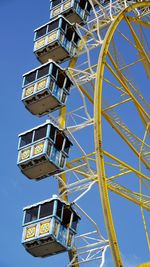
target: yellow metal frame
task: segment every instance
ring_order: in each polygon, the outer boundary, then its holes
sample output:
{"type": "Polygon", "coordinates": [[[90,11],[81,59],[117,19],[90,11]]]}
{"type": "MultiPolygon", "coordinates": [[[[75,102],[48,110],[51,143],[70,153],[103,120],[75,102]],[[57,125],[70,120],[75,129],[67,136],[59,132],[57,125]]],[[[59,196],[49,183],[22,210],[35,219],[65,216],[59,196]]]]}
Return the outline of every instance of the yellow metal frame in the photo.
{"type": "Polygon", "coordinates": [[[139,267],[150,267],[150,262],[149,262],[136,266],[139,267]]]}
{"type": "MultiPolygon", "coordinates": [[[[95,122],[94,123],[95,145],[96,156],[97,168],[98,179],[100,191],[101,202],[102,204],[104,217],[108,235],[110,245],[115,266],[116,267],[122,267],[123,265],[118,244],[113,221],[110,204],[108,193],[108,189],[107,180],[105,173],[104,158],[104,154],[102,144],[103,139],[102,138],[102,94],[104,70],[106,62],[106,56],[108,53],[109,46],[115,32],[120,22],[124,19],[126,14],[136,8],[145,7],[150,7],[150,3],[146,2],[133,4],[122,11],[114,20],[110,26],[106,34],[100,53],[98,61],[97,76],[95,85],[94,108],[94,118],[95,122]]],[[[138,267],[142,267],[150,266],[150,263],[147,263],[147,265],[142,265],[138,267]]],[[[142,113],[143,111],[140,106],[140,112],[142,113]]]]}
{"type": "MultiPolygon", "coordinates": [[[[131,5],[122,11],[114,20],[109,27],[107,32],[101,49],[97,66],[97,76],[95,86],[95,90],[94,101],[91,95],[80,85],[80,89],[90,102],[94,104],[94,122],[95,146],[97,167],[98,185],[99,183],[101,202],[102,204],[104,217],[109,240],[110,245],[114,261],[115,267],[123,267],[123,265],[117,240],[116,234],[111,211],[110,203],[108,194],[108,190],[114,191],[116,193],[132,201],[140,206],[142,203],[137,202],[129,197],[122,193],[117,192],[116,189],[109,184],[108,179],[105,174],[105,168],[104,157],[107,153],[103,151],[102,144],[102,126],[101,128],[102,114],[106,119],[107,115],[103,109],[102,111],[102,92],[103,80],[105,80],[103,76],[106,63],[105,59],[107,54],[111,60],[111,56],[108,51],[110,43],[113,37],[114,33],[120,22],[124,19],[126,19],[125,15],[129,12],[136,8],[145,7],[150,7],[150,3],[146,2],[142,2],[131,5]]],[[[120,73],[117,73],[117,77],[123,86],[125,90],[130,97],[129,99],[124,101],[124,102],[128,101],[133,100],[145,125],[147,122],[145,118],[149,119],[148,115],[140,104],[136,100],[126,85],[124,80],[120,73]]],[[[66,109],[64,106],[60,111],[59,122],[61,127],[65,129],[66,119],[66,109]]],[[[85,44],[89,37],[87,34],[81,42],[79,48],[81,52],[85,44]]],[[[127,16],[127,22],[133,21],[137,23],[141,23],[139,19],[127,16]]],[[[74,68],[78,58],[76,57],[71,60],[69,67],[74,68]]],[[[64,184],[59,184],[60,194],[66,191],[64,184]]],[[[76,251],[72,251],[69,254],[70,261],[75,256],[76,251]]],[[[136,36],[134,36],[137,43],[140,49],[144,55],[145,51],[141,49],[141,46],[136,36]]],[[[138,266],[139,267],[146,267],[150,266],[150,263],[146,263],[138,266]]],[[[65,173],[61,175],[62,180],[66,183],[66,177],[65,173]]],[[[77,258],[73,266],[75,267],[79,267],[78,260],[77,258]]],[[[143,22],[145,27],[150,27],[149,23],[143,22]]],[[[64,199],[68,202],[68,198],[67,194],[64,194],[64,199]]],[[[145,62],[142,64],[147,68],[145,62]]],[[[71,76],[74,71],[70,71],[71,76]]],[[[123,102],[117,104],[118,105],[122,104],[123,102]]],[[[108,69],[111,67],[107,65],[108,69]]],[[[67,166],[69,169],[69,162],[67,166]]],[[[131,32],[132,30],[131,26],[130,28],[131,32]]]]}

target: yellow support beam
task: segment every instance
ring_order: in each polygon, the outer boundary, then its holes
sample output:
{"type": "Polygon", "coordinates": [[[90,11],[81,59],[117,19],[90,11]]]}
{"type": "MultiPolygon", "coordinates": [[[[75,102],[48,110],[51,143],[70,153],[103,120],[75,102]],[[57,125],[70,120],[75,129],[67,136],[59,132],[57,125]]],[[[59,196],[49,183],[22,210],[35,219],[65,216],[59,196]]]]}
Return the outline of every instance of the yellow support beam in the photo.
{"type": "Polygon", "coordinates": [[[127,16],[128,21],[137,23],[138,24],[147,28],[150,28],[150,22],[140,20],[140,19],[135,17],[127,16]]]}
{"type": "Polygon", "coordinates": [[[145,123],[146,126],[147,124],[147,120],[146,122],[145,115],[149,121],[150,120],[150,116],[149,115],[144,109],[132,93],[127,85],[125,78],[122,74],[115,62],[114,62],[112,57],[110,53],[109,52],[107,53],[112,64],[114,68],[114,69],[106,62],[105,63],[105,64],[109,70],[113,75],[119,83],[120,83],[127,93],[132,99],[134,103],[137,108],[138,111],[143,119],[143,120],[145,123]],[[115,71],[113,70],[115,69],[115,71]]]}
{"type": "Polygon", "coordinates": [[[136,267],[150,267],[150,262],[146,262],[148,263],[141,264],[136,267]]]}
{"type": "MultiPolygon", "coordinates": [[[[102,114],[104,117],[109,123],[116,131],[127,144],[133,151],[139,158],[139,154],[135,148],[123,134],[119,130],[108,115],[106,113],[107,110],[112,109],[115,107],[125,103],[129,101],[131,101],[132,98],[129,98],[125,100],[107,108],[103,110],[102,109],[102,114]]],[[[79,87],[83,94],[87,97],[89,101],[90,101],[93,105],[94,101],[90,94],[81,86],[79,86],[79,87]]],[[[141,161],[144,163],[147,168],[150,168],[149,164],[145,161],[143,157],[141,157],[141,161]]],[[[76,172],[80,173],[80,172],[76,170],[76,172]]],[[[139,141],[141,141],[140,139],[139,141]]],[[[69,168],[69,165],[68,166],[69,168]]]]}
{"type": "Polygon", "coordinates": [[[103,109],[103,112],[107,111],[114,108],[119,106],[132,100],[133,99],[130,98],[126,99],[115,104],[107,107],[108,108],[103,109]]]}
{"type": "Polygon", "coordinates": [[[83,86],[79,85],[79,87],[81,91],[88,99],[93,105],[94,103],[94,101],[90,94],[87,92],[88,91],[84,89],[83,86]]]}
{"type": "Polygon", "coordinates": [[[148,78],[150,79],[150,60],[146,52],[143,47],[141,42],[135,32],[132,26],[131,25],[130,21],[127,16],[126,18],[125,16],[125,20],[127,24],[130,29],[132,35],[138,51],[141,58],[145,57],[144,58],[142,61],[143,65],[145,68],[148,78]]]}
{"type": "MultiPolygon", "coordinates": [[[[66,185],[67,180],[66,178],[66,174],[64,172],[61,176],[61,178],[63,181],[64,183],[62,183],[59,181],[59,193],[62,194],[62,199],[66,201],[67,203],[68,201],[68,196],[66,191],[66,187],[64,185],[65,182],[66,185]]],[[[59,123],[62,128],[65,129],[66,125],[66,108],[65,106],[60,109],[60,112],[58,120],[59,123]]],[[[74,251],[69,251],[68,254],[71,262],[74,257],[76,253],[76,250],[72,250],[74,251]]],[[[79,267],[78,261],[78,257],[76,257],[75,261],[72,266],[75,267],[79,267]]]]}
{"type": "MultiPolygon", "coordinates": [[[[109,153],[105,151],[103,151],[104,155],[105,155],[114,161],[118,163],[116,164],[109,164],[115,167],[124,169],[125,171],[113,177],[107,177],[106,182],[107,180],[107,186],[108,190],[109,190],[120,196],[145,209],[149,211],[150,211],[150,197],[145,195],[141,195],[141,194],[137,192],[133,192],[133,191],[127,188],[126,188],[112,180],[113,179],[118,178],[124,175],[135,173],[139,179],[141,178],[145,180],[150,181],[150,178],[132,167],[119,159],[115,157],[109,153]]],[[[83,161],[84,163],[85,157],[84,155],[83,157],[77,158],[78,159],[71,161],[74,163],[79,161],[83,161]]],[[[89,175],[88,175],[85,173],[80,173],[82,176],[88,180],[90,179],[89,175]]],[[[93,179],[93,180],[97,181],[97,174],[93,179]]],[[[70,162],[68,168],[70,168],[71,170],[72,166],[70,162]]],[[[74,172],[79,173],[77,168],[74,172]]],[[[92,155],[95,155],[95,152],[93,152],[92,155]]]]}
{"type": "Polygon", "coordinates": [[[119,163],[122,168],[122,166],[127,170],[129,170],[136,174],[137,176],[142,178],[148,181],[150,181],[150,177],[142,173],[134,168],[128,164],[119,159],[113,155],[106,151],[103,151],[103,154],[108,157],[115,161],[115,162],[119,163]]]}
{"type": "Polygon", "coordinates": [[[150,196],[144,197],[146,196],[141,195],[137,192],[132,192],[134,191],[130,190],[129,189],[124,187],[117,183],[113,182],[108,182],[107,185],[109,190],[128,200],[142,208],[147,209],[145,210],[150,211],[150,198],[147,198],[150,196]]]}
{"type": "MultiPolygon", "coordinates": [[[[103,151],[103,155],[106,156],[115,162],[116,163],[110,163],[109,165],[122,169],[126,171],[128,171],[127,170],[136,174],[138,176],[136,177],[141,177],[143,179],[147,181],[150,181],[150,177],[142,173],[138,170],[137,170],[130,165],[119,159],[113,155],[108,152],[104,150],[103,151]]],[[[89,159],[90,161],[90,156],[92,155],[96,157],[96,153],[95,151],[91,153],[86,155],[87,156],[82,156],[71,161],[67,163],[67,166],[70,170],[76,166],[78,166],[77,165],[79,161],[82,167],[83,162],[84,163],[86,163],[86,159],[89,159]]],[[[91,177],[89,175],[89,174],[84,173],[83,176],[87,178],[91,177]]],[[[105,159],[103,163],[108,165],[108,162],[105,162],[105,159]]],[[[79,170],[77,168],[72,170],[76,171],[75,172],[79,170]]],[[[94,172],[97,170],[91,170],[94,172]]],[[[107,179],[109,179],[108,176],[107,179]]],[[[80,165],[79,168],[80,170],[80,165]]]]}
{"type": "Polygon", "coordinates": [[[105,37],[100,53],[98,61],[97,76],[95,86],[94,109],[94,115],[95,121],[94,125],[95,143],[96,156],[97,164],[98,180],[99,184],[101,201],[103,210],[104,217],[110,245],[114,262],[115,267],[122,267],[123,265],[118,244],[114,225],[113,220],[108,193],[108,189],[107,185],[104,162],[104,155],[102,145],[103,140],[102,137],[102,96],[103,80],[104,72],[106,61],[106,56],[108,53],[109,46],[115,32],[119,24],[124,18],[125,14],[137,8],[144,7],[150,7],[150,3],[144,2],[140,3],[132,4],[120,13],[114,20],[106,33],[105,37]]]}
{"type": "MultiPolygon", "coordinates": [[[[106,113],[102,111],[103,112],[101,112],[104,117],[114,129],[126,143],[131,149],[135,154],[138,158],[139,157],[139,153],[134,146],[121,131],[113,121],[111,117],[106,114],[106,113]]],[[[139,140],[141,139],[135,137],[133,133],[126,127],[127,128],[125,128],[130,135],[136,138],[135,140],[140,142],[142,147],[142,140],[139,140]]],[[[150,169],[150,164],[147,162],[146,161],[143,157],[142,155],[140,158],[141,160],[148,169],[150,169]]]]}
{"type": "Polygon", "coordinates": [[[65,106],[61,108],[60,110],[59,119],[58,117],[58,122],[62,129],[65,129],[66,123],[66,106],[65,106]]]}

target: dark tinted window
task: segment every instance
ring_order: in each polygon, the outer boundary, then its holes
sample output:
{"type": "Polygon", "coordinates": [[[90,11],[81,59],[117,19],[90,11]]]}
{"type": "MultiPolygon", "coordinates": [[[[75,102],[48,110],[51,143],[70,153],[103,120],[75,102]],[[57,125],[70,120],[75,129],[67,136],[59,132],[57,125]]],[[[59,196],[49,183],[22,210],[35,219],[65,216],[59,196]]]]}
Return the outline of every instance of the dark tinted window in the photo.
{"type": "Polygon", "coordinates": [[[39,205],[38,207],[34,207],[30,209],[26,210],[25,216],[25,220],[24,223],[33,222],[31,221],[37,220],[38,215],[38,211],[39,205]]]}
{"type": "Polygon", "coordinates": [[[91,8],[91,7],[90,3],[87,3],[87,11],[90,12],[91,8]]]}
{"type": "Polygon", "coordinates": [[[68,28],[67,30],[66,37],[70,42],[72,40],[73,32],[72,28],[68,28]]]}
{"type": "Polygon", "coordinates": [[[57,68],[55,64],[53,64],[52,71],[52,76],[56,78],[57,72],[57,68]]]}
{"type": "Polygon", "coordinates": [[[30,132],[22,136],[21,137],[20,147],[22,147],[28,144],[32,143],[32,138],[33,132],[30,132]]]}
{"type": "Polygon", "coordinates": [[[56,128],[52,125],[51,124],[50,133],[50,139],[54,141],[56,128]]]}
{"type": "Polygon", "coordinates": [[[42,127],[37,129],[36,131],[35,129],[34,141],[36,141],[45,137],[46,137],[47,127],[47,125],[46,125],[42,127]]]}
{"type": "Polygon", "coordinates": [[[38,70],[38,74],[37,78],[40,78],[48,74],[49,72],[49,64],[45,66],[44,66],[38,70]]]}
{"type": "Polygon", "coordinates": [[[55,143],[56,149],[60,151],[61,150],[62,150],[63,143],[64,141],[64,136],[60,133],[62,132],[57,131],[56,136],[56,142],[55,143]]]}
{"type": "Polygon", "coordinates": [[[48,32],[50,32],[58,28],[59,22],[59,20],[57,20],[53,22],[48,25],[48,32]]]}
{"type": "Polygon", "coordinates": [[[65,88],[69,91],[70,88],[72,84],[70,80],[68,79],[67,78],[65,88]]]}
{"type": "Polygon", "coordinates": [[[58,71],[58,76],[57,83],[60,88],[62,88],[64,84],[65,76],[63,72],[59,70],[58,71]]]}
{"type": "Polygon", "coordinates": [[[46,203],[41,205],[40,214],[39,218],[43,218],[49,216],[53,214],[53,206],[54,202],[52,201],[48,203],[46,203]]]}
{"type": "Polygon", "coordinates": [[[79,40],[79,37],[77,33],[75,33],[74,38],[74,43],[77,44],[79,40]]]}
{"type": "Polygon", "coordinates": [[[41,37],[46,34],[47,26],[45,26],[43,27],[36,32],[36,39],[41,37]]]}
{"type": "Polygon", "coordinates": [[[70,147],[70,142],[67,138],[66,140],[64,149],[65,153],[67,153],[68,155],[70,147]]]}
{"type": "Polygon", "coordinates": [[[25,81],[24,85],[26,85],[34,81],[35,81],[36,75],[36,71],[33,72],[25,76],[25,81]]]}
{"type": "Polygon", "coordinates": [[[61,3],[61,0],[53,0],[52,3],[52,7],[54,7],[61,3]]]}
{"type": "Polygon", "coordinates": [[[86,1],[84,0],[80,0],[79,5],[82,9],[85,9],[86,1]]]}
{"type": "Polygon", "coordinates": [[[62,209],[63,205],[60,201],[57,201],[57,210],[56,214],[60,219],[62,214],[62,209]]]}
{"type": "Polygon", "coordinates": [[[72,213],[70,209],[67,207],[65,207],[64,210],[62,223],[65,227],[69,227],[72,213]]]}
{"type": "Polygon", "coordinates": [[[62,28],[65,32],[66,26],[66,22],[63,18],[62,21],[61,29],[62,28]]]}

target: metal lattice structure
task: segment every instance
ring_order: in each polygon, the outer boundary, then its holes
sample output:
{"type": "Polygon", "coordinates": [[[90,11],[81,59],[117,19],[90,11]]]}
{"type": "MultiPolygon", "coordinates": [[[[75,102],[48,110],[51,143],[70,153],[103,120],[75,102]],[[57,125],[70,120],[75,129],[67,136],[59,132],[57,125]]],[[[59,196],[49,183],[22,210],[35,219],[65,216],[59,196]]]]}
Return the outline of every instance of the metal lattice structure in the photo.
{"type": "MultiPolygon", "coordinates": [[[[77,50],[74,56],[63,63],[73,84],[72,90],[66,105],[60,108],[58,116],[58,111],[48,114],[49,119],[59,126],[70,139],[73,144],[71,155],[66,164],[66,168],[54,176],[58,181],[59,186],[58,193],[60,197],[78,210],[83,220],[83,225],[81,233],[77,235],[74,250],[69,253],[69,262],[67,267],[78,267],[84,263],[88,266],[94,261],[101,267],[105,266],[106,260],[106,250],[111,250],[114,266],[119,267],[124,266],[121,257],[111,206],[111,202],[115,194],[139,207],[141,214],[140,218],[143,222],[147,243],[150,250],[150,242],[146,211],[150,210],[149,184],[150,152],[149,134],[150,108],[147,89],[150,76],[150,52],[149,48],[150,8],[150,1],[144,1],[113,0],[107,1],[89,0],[91,7],[91,13],[86,23],[76,23],[76,27],[80,40],[77,50]],[[106,239],[102,235],[97,217],[90,209],[90,203],[98,201],[93,198],[98,195],[98,189],[100,189],[100,197],[107,235],[106,239]],[[83,205],[85,200],[87,206],[83,205]]],[[[140,266],[150,266],[150,262],[146,264],[140,266]]],[[[98,212],[99,206],[94,205],[98,212]]]]}

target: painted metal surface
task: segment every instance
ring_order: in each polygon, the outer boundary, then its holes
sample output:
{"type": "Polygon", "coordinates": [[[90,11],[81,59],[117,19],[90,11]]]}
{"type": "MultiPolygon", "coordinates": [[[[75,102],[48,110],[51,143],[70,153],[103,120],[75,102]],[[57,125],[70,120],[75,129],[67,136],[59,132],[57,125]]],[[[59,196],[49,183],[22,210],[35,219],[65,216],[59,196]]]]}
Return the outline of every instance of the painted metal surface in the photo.
{"type": "Polygon", "coordinates": [[[82,23],[82,24],[86,23],[87,20],[89,15],[90,15],[91,6],[88,0],[83,1],[73,0],[65,0],[61,1],[56,5],[53,4],[54,0],[50,1],[50,19],[51,19],[61,14],[67,18],[71,23],[82,23]]]}
{"type": "Polygon", "coordinates": [[[50,62],[43,65],[29,72],[23,76],[23,84],[22,101],[27,109],[34,115],[41,116],[56,110],[65,105],[70,91],[70,87],[72,86],[72,82],[69,78],[65,70],[58,66],[54,61],[50,61],[50,62]]]}
{"type": "Polygon", "coordinates": [[[76,227],[80,218],[76,212],[73,208],[69,206],[69,204],[63,201],[56,196],[53,196],[51,199],[32,205],[28,207],[24,208],[23,233],[22,239],[22,243],[27,251],[31,254],[36,257],[45,257],[60,253],[66,251],[72,250],[74,247],[74,237],[76,233],[76,227]],[[70,213],[70,217],[66,218],[67,213],[66,212],[67,208],[70,213]],[[73,225],[74,215],[76,218],[76,226],[73,225]],[[47,208],[44,206],[47,205],[47,208]]]}
{"type": "Polygon", "coordinates": [[[43,125],[39,126],[28,131],[26,133],[20,134],[19,139],[18,155],[18,159],[17,163],[22,172],[30,179],[41,179],[48,176],[52,175],[58,172],[62,171],[65,166],[71,144],[68,138],[63,131],[57,128],[52,122],[48,121],[43,125]]]}
{"type": "MultiPolygon", "coordinates": [[[[149,116],[146,111],[138,101],[126,85],[125,80],[110,54],[108,50],[111,41],[119,23],[123,20],[125,20],[129,27],[139,52],[140,56],[146,58],[147,61],[145,65],[145,59],[142,63],[148,75],[150,70],[147,66],[147,62],[149,65],[149,60],[138,38],[135,34],[130,22],[134,20],[138,23],[143,23],[144,26],[149,27],[149,24],[145,21],[141,22],[141,19],[129,17],[125,14],[135,9],[139,11],[141,7],[150,7],[149,2],[130,4],[132,5],[126,8],[125,7],[129,1],[117,1],[120,6],[117,11],[115,6],[111,9],[112,6],[115,1],[111,1],[110,7],[106,6],[105,13],[101,14],[103,23],[94,25],[81,41],[78,48],[78,56],[82,55],[82,50],[86,48],[88,51],[86,44],[90,37],[91,32],[96,31],[98,34],[99,28],[104,28],[109,25],[108,31],[106,33],[104,40],[100,40],[99,46],[101,47],[98,63],[84,71],[88,72],[97,68],[97,76],[95,88],[95,98],[81,85],[78,86],[80,90],[94,106],[94,118],[90,120],[92,124],[94,119],[95,143],[95,151],[89,155],[81,158],[78,158],[67,164],[67,167],[86,178],[90,179],[89,168],[87,160],[97,162],[97,168],[91,171],[94,174],[93,183],[98,182],[101,194],[101,199],[106,226],[110,245],[114,261],[115,267],[122,267],[123,265],[118,244],[109,201],[108,191],[110,190],[146,209],[149,210],[149,206],[147,202],[147,198],[143,196],[138,197],[135,193],[128,190],[113,182],[113,177],[106,177],[105,171],[104,156],[111,158],[125,168],[118,176],[125,175],[129,172],[133,172],[147,180],[149,180],[148,176],[144,176],[139,172],[107,152],[103,150],[103,143],[101,123],[102,121],[102,115],[116,131],[136,155],[139,156],[139,152],[135,145],[140,144],[141,146],[145,142],[134,136],[129,129],[124,130],[120,120],[111,114],[111,109],[118,106],[131,101],[132,100],[139,113],[144,125],[147,125],[147,120],[149,120],[149,116]],[[128,94],[129,98],[110,107],[102,107],[102,97],[103,77],[105,66],[112,73],[128,94]],[[113,68],[106,62],[106,56],[108,56],[113,68]],[[114,8],[114,14],[110,14],[113,9],[114,8]],[[123,11],[119,9],[122,6],[123,11]],[[128,137],[132,135],[132,139],[128,137]],[[83,167],[78,166],[83,164],[83,167]]],[[[35,44],[36,50],[40,51],[42,57],[43,52],[39,49],[45,49],[48,43],[56,44],[58,35],[58,31],[54,31],[50,37],[46,31],[44,37],[40,37],[39,40],[35,40],[35,44]]],[[[73,72],[77,61],[76,53],[71,54],[69,49],[70,45],[67,41],[63,44],[68,54],[67,57],[64,53],[63,58],[54,58],[57,62],[61,62],[72,56],[69,66],[70,70],[70,74],[75,76],[73,72]]],[[[60,175],[63,182],[59,184],[60,195],[63,195],[64,200],[68,200],[67,188],[65,185],[67,182],[66,173],[64,172],[60,175]]],[[[66,127],[66,107],[64,107],[60,110],[59,123],[64,130],[66,127]]],[[[48,229],[50,224],[49,222],[45,221],[40,227],[41,234],[48,229]]],[[[76,249],[72,249],[69,251],[70,261],[71,261],[77,253],[76,249]]],[[[34,224],[27,235],[35,237],[35,228],[34,224]]],[[[146,157],[141,157],[141,161],[149,168],[149,162],[146,157]]],[[[34,148],[35,153],[39,153],[43,148],[43,144],[34,148]]],[[[73,266],[77,267],[79,266],[78,257],[76,257],[73,266]]],[[[24,156],[29,158],[30,151],[25,151],[24,156]]],[[[90,3],[96,5],[99,1],[93,1],[89,0],[90,3]]],[[[48,23],[44,25],[47,32],[48,30],[48,23]]],[[[46,57],[40,61],[43,62],[49,58],[46,57]]],[[[149,266],[149,263],[138,266],[149,266]]],[[[105,7],[107,1],[102,3],[105,7]]],[[[60,10],[64,13],[64,8],[60,10]]],[[[56,155],[54,155],[54,159],[57,159],[56,155]]],[[[44,53],[47,53],[46,49],[44,53]]]]}
{"type": "Polygon", "coordinates": [[[78,44],[80,38],[74,25],[69,23],[63,16],[59,16],[59,17],[53,20],[42,26],[36,30],[35,29],[34,46],[34,52],[37,58],[41,63],[45,63],[46,62],[50,59],[52,59],[58,63],[62,62],[74,56],[75,56],[76,51],[78,44]],[[68,36],[68,28],[70,32],[71,30],[71,38],[69,32],[69,38],[68,36]]]}
{"type": "Polygon", "coordinates": [[[105,59],[108,52],[109,45],[116,29],[118,25],[125,17],[127,13],[136,8],[145,7],[149,7],[150,3],[137,3],[132,5],[128,7],[119,14],[114,20],[109,28],[107,32],[101,49],[99,58],[98,63],[97,74],[97,78],[95,88],[94,110],[95,126],[95,146],[96,152],[97,170],[98,174],[101,199],[106,226],[113,257],[115,266],[118,267],[124,266],[123,265],[118,244],[113,221],[108,193],[108,188],[106,178],[104,163],[104,154],[102,144],[103,144],[102,137],[101,121],[102,119],[101,114],[102,116],[102,97],[103,77],[105,65],[105,59]]]}

